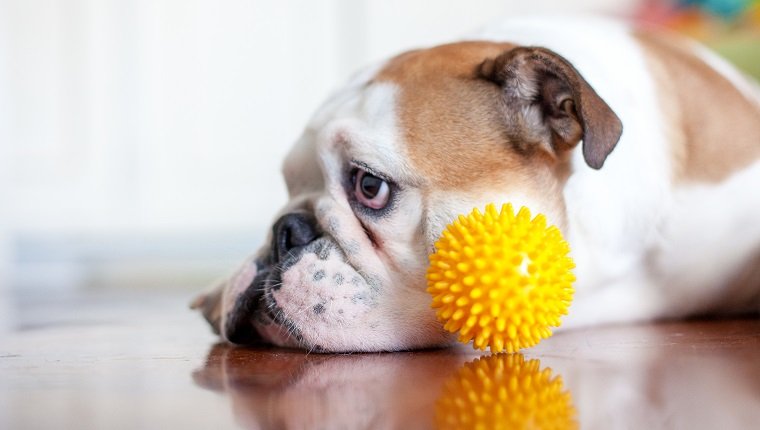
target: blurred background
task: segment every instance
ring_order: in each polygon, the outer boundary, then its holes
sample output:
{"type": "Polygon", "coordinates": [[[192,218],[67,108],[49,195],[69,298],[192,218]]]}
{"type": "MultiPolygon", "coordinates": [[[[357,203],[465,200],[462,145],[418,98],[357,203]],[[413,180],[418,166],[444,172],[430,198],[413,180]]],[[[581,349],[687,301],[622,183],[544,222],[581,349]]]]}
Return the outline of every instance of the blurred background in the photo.
{"type": "Polygon", "coordinates": [[[200,290],[228,271],[259,246],[278,207],[285,202],[285,189],[279,173],[281,160],[307,120],[325,97],[361,66],[411,47],[450,41],[502,16],[515,14],[596,12],[666,25],[707,42],[749,72],[760,76],[760,2],[752,0],[662,1],[620,0],[437,0],[320,0],[0,0],[0,326],[9,324],[13,310],[27,297],[59,295],[83,289],[169,289],[200,290]]]}

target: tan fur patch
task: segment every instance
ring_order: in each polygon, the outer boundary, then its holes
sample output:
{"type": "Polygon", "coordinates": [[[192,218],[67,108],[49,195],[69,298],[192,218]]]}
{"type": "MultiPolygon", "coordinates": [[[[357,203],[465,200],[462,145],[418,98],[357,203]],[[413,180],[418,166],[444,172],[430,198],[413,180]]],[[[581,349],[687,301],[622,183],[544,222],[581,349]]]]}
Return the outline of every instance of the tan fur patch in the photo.
{"type": "Polygon", "coordinates": [[[672,36],[664,33],[642,31],[635,35],[642,46],[655,79],[661,102],[667,134],[673,147],[674,167],[674,180],[678,182],[703,181],[718,182],[760,158],[760,107],[743,94],[727,79],[691,52],[687,44],[672,36]]]}
{"type": "Polygon", "coordinates": [[[376,81],[391,81],[400,87],[398,114],[410,160],[423,176],[433,183],[448,189],[468,189],[471,184],[487,178],[493,180],[507,172],[525,169],[525,158],[518,155],[510,146],[499,104],[502,99],[499,86],[477,77],[476,71],[480,63],[513,47],[513,45],[484,42],[465,42],[405,53],[393,59],[376,77],[376,81]]]}

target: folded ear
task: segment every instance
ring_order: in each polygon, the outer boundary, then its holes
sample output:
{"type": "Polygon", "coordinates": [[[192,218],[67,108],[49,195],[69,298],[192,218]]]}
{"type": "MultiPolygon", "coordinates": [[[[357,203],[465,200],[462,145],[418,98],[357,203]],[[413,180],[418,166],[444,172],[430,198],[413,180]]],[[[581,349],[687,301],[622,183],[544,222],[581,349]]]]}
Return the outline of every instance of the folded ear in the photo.
{"type": "Polygon", "coordinates": [[[221,333],[222,312],[222,297],[228,282],[222,282],[208,291],[197,296],[190,304],[191,309],[199,310],[210,325],[214,333],[219,334],[221,333]]]}
{"type": "Polygon", "coordinates": [[[254,280],[259,271],[259,264],[253,255],[245,260],[239,269],[230,277],[217,282],[213,288],[195,298],[189,306],[193,309],[199,310],[211,326],[214,332],[232,343],[246,343],[257,335],[251,325],[254,310],[261,294],[253,285],[254,280]]]}
{"type": "Polygon", "coordinates": [[[493,59],[488,59],[479,65],[478,75],[501,86],[503,91],[505,115],[510,136],[523,149],[527,150],[534,144],[558,155],[574,147],[582,140],[584,159],[591,168],[600,169],[622,135],[622,124],[619,118],[567,60],[550,50],[538,47],[519,47],[507,51],[493,59]]]}

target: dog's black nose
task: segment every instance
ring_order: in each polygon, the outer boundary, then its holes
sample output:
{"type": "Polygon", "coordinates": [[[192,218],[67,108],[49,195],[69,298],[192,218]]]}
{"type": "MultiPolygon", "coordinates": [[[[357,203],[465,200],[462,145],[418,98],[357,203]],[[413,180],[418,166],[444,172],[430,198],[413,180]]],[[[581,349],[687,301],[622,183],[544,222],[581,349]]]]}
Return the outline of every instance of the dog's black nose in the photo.
{"type": "Polygon", "coordinates": [[[273,255],[280,261],[289,253],[314,241],[318,236],[315,219],[312,215],[304,213],[291,213],[283,216],[273,225],[273,255]]]}

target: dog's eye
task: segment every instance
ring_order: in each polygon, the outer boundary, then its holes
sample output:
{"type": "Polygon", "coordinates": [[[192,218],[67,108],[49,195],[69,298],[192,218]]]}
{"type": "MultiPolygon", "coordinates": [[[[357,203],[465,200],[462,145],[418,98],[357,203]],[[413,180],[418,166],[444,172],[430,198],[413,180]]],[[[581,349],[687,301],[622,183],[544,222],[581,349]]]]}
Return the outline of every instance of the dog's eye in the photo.
{"type": "Polygon", "coordinates": [[[357,168],[353,173],[352,178],[352,182],[354,190],[354,194],[356,198],[362,205],[372,209],[383,209],[388,203],[390,195],[390,188],[388,182],[365,171],[357,168]]]}

